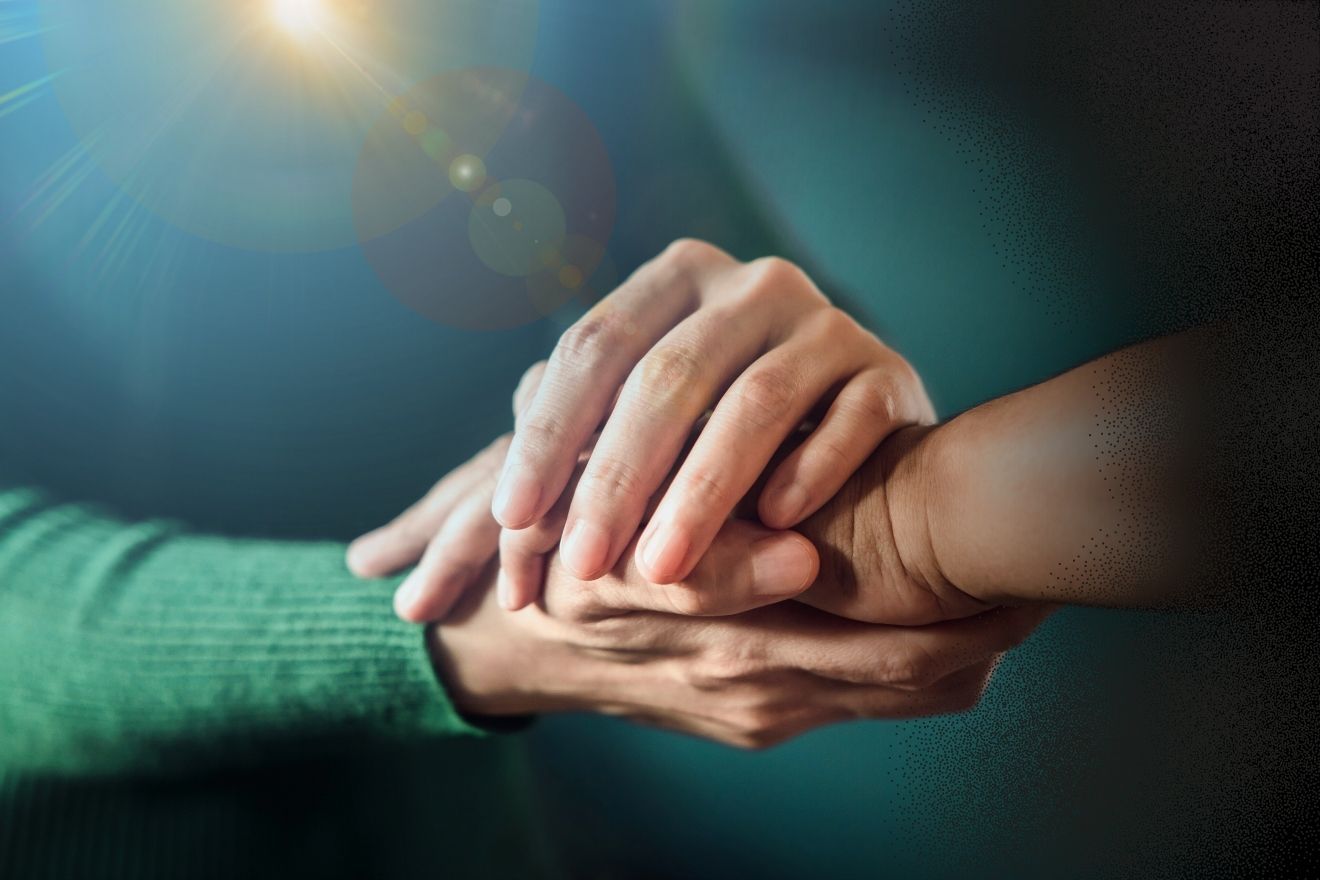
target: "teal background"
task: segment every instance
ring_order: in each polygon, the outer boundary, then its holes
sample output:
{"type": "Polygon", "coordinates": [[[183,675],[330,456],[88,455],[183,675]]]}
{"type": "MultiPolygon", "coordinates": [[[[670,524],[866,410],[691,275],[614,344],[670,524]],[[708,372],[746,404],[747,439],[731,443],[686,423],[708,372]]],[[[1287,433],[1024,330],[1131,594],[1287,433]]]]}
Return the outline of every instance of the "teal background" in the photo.
{"type": "MultiPolygon", "coordinates": [[[[387,296],[356,249],[297,256],[247,253],[200,241],[141,213],[133,217],[134,247],[117,248],[110,259],[77,245],[116,190],[91,167],[49,213],[31,185],[73,145],[57,104],[45,99],[0,118],[0,263],[7,360],[22,364],[0,397],[12,422],[51,426],[44,436],[4,436],[0,452],[34,480],[81,495],[105,498],[127,513],[182,515],[206,529],[271,535],[347,537],[386,518],[507,425],[507,396],[523,367],[544,354],[573,311],[517,332],[477,335],[427,324],[387,296]]],[[[901,75],[854,46],[858,32],[885,35],[899,13],[880,3],[823,4],[743,3],[587,3],[553,0],[544,4],[535,72],[584,105],[614,156],[621,218],[611,252],[626,270],[681,233],[708,237],[746,258],[777,249],[817,269],[823,285],[915,363],[943,415],[1044,378],[1141,335],[1113,278],[1077,272],[1058,242],[1099,244],[1083,229],[1059,230],[1078,192],[1064,179],[1032,175],[1032,144],[1005,160],[970,155],[960,133],[986,123],[971,104],[955,119],[932,118],[911,96],[901,75]],[[988,175],[1020,181],[1026,208],[1013,232],[1047,282],[1005,255],[1004,232],[980,196],[988,175]]],[[[1177,735],[1161,725],[1166,706],[1131,690],[1164,644],[1154,618],[1068,610],[1005,661],[978,710],[953,720],[861,723],[820,731],[768,753],[752,754],[595,718],[544,718],[530,735],[548,814],[583,876],[953,877],[978,866],[1006,876],[1054,875],[1106,850],[1119,838],[1143,866],[1158,842],[1141,817],[1160,806],[1138,782],[1146,743],[1177,735]]],[[[30,40],[0,48],[0,94],[42,74],[40,49],[30,40]]]]}

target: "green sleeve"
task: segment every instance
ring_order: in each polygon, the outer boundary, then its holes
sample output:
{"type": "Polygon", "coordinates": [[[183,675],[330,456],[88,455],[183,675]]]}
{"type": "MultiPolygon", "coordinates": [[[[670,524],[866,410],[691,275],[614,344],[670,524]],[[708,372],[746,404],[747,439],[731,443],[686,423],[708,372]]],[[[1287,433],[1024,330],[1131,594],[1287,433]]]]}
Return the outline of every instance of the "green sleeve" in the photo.
{"type": "Polygon", "coordinates": [[[222,538],[193,534],[170,522],[124,523],[88,506],[54,503],[35,490],[0,486],[0,766],[83,774],[212,760],[232,761],[276,743],[300,749],[343,735],[401,735],[477,733],[459,718],[431,669],[420,628],[396,621],[390,607],[390,584],[358,580],[344,569],[342,545],[222,538]]]}

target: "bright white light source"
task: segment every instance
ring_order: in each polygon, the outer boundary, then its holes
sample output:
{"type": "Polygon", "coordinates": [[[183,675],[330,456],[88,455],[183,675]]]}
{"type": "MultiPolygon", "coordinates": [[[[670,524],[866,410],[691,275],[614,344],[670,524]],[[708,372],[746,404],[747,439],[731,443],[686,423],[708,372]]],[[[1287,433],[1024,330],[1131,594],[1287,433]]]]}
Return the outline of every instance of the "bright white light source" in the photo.
{"type": "Polygon", "coordinates": [[[301,39],[305,39],[322,30],[326,22],[326,12],[323,0],[272,0],[271,12],[276,23],[294,37],[301,39]]]}

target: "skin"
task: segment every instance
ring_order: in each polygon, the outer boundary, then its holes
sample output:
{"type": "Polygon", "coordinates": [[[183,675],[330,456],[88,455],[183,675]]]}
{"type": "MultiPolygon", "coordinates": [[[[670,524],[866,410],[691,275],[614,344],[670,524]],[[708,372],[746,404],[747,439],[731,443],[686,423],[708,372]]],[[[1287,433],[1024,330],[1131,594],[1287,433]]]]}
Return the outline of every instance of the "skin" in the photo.
{"type": "Polygon", "coordinates": [[[348,558],[349,568],[362,577],[379,577],[421,560],[395,596],[396,609],[403,618],[419,622],[443,617],[498,549],[500,568],[497,593],[503,606],[514,611],[534,601],[542,588],[547,554],[561,544],[561,561],[575,576],[593,581],[614,568],[625,551],[635,553],[639,569],[652,584],[680,583],[699,561],[734,508],[760,480],[759,519],[770,528],[788,529],[821,508],[888,435],[904,425],[933,423],[935,414],[921,382],[907,362],[831,304],[800,269],[777,257],[743,264],[709,244],[683,239],[645,266],[565,333],[548,362],[530,369],[514,396],[517,431],[438,483],[428,495],[392,522],[353,542],[348,558]],[[814,430],[764,478],[777,451],[809,416],[817,420],[814,430]],[[503,455],[503,469],[492,491],[490,470],[503,455]],[[483,501],[496,517],[482,516],[483,501]]]}
{"type": "Polygon", "coordinates": [[[979,406],[940,426],[906,428],[890,438],[822,511],[800,527],[822,554],[822,576],[800,601],[857,621],[917,624],[962,617],[999,604],[1054,603],[1148,608],[1190,603],[1199,599],[1193,571],[1195,514],[1185,498],[1193,435],[1186,401],[1195,399],[1195,359],[1208,340],[1201,332],[1155,340],[1108,355],[1033,387],[979,406]]]}
{"type": "Polygon", "coordinates": [[[681,240],[645,266],[563,335],[518,423],[493,503],[493,515],[507,530],[499,548],[503,573],[500,593],[511,610],[535,600],[542,577],[542,556],[559,544],[562,563],[585,581],[602,577],[631,545],[640,571],[652,584],[676,583],[692,571],[733,509],[759,479],[784,441],[815,414],[819,423],[792,454],[778,464],[760,496],[759,513],[765,525],[783,529],[795,525],[824,505],[888,435],[903,425],[933,423],[934,413],[918,376],[902,358],[834,307],[799,268],[776,257],[743,264],[709,244],[681,240]],[[566,488],[578,458],[590,445],[590,457],[561,520],[544,525],[566,488]],[[699,437],[683,455],[696,424],[706,418],[699,437]],[[632,545],[635,531],[646,521],[639,541],[632,545]]]}
{"type": "MultiPolygon", "coordinates": [[[[857,717],[898,718],[958,710],[975,704],[999,653],[1024,639],[1058,601],[1143,607],[1192,598],[1185,549],[1174,526],[1187,520],[1175,489],[1187,447],[1186,414],[1178,406],[1195,386],[1189,365],[1204,337],[1187,334],[1119,351],[1040,385],[975,408],[945,425],[884,428],[886,439],[795,533],[726,514],[706,550],[683,577],[656,580],[639,548],[655,531],[634,531],[612,569],[587,583],[559,552],[549,554],[542,599],[514,614],[500,613],[490,563],[495,545],[514,535],[540,553],[554,547],[591,471],[605,433],[587,437],[558,498],[531,529],[502,533],[487,509],[514,438],[502,437],[389,525],[353,544],[349,562],[360,574],[383,573],[420,556],[421,562],[399,591],[395,604],[408,620],[438,619],[467,593],[447,623],[427,629],[435,665],[464,711],[487,715],[588,709],[749,747],[767,746],[822,724],[857,717]]],[[[802,462],[815,434],[767,459],[765,482],[749,487],[762,521],[788,462],[802,462]]],[[[538,365],[515,394],[515,412],[527,412],[550,372],[538,365]]],[[[707,423],[671,482],[658,484],[651,502],[663,507],[710,427],[707,423]]],[[[654,522],[656,509],[644,504],[639,521],[654,522]]]]}
{"type": "Polygon", "coordinates": [[[750,595],[755,579],[755,536],[764,533],[757,525],[734,522],[718,532],[709,552],[681,585],[649,586],[629,555],[605,577],[587,583],[570,574],[556,553],[550,560],[543,599],[513,614],[499,607],[491,585],[493,570],[483,587],[469,592],[449,620],[426,631],[436,669],[460,710],[473,715],[493,716],[566,711],[596,711],[745,748],[765,748],[822,725],[858,718],[907,718],[962,711],[977,703],[1000,654],[1024,640],[1049,612],[1048,607],[1002,608],[964,619],[919,628],[859,624],[794,602],[714,617],[692,617],[672,610],[709,612],[712,608],[669,607],[669,596],[722,596],[720,612],[737,607],[731,596],[750,595]]]}
{"type": "MultiPolygon", "coordinates": [[[[641,575],[632,552],[624,553],[613,571],[589,583],[574,577],[555,553],[548,562],[545,593],[536,604],[513,613],[501,609],[493,589],[494,565],[489,565],[442,623],[426,629],[434,666],[460,710],[472,715],[493,716],[563,711],[600,712],[745,748],[765,748],[822,725],[858,718],[898,719],[962,711],[976,704],[1001,654],[1023,641],[1050,612],[1050,607],[996,608],[925,626],[875,626],[848,620],[786,599],[798,596],[825,606],[853,592],[857,571],[832,568],[822,575],[815,545],[795,532],[770,530],[756,521],[730,519],[689,577],[671,584],[652,584],[641,575]]],[[[424,558],[410,580],[417,583],[447,568],[442,543],[475,526],[460,487],[491,493],[504,437],[446,479],[366,546],[386,559],[413,546],[424,558]]],[[[869,560],[866,531],[842,531],[838,501],[804,525],[832,553],[869,560]]],[[[584,455],[569,480],[573,487],[588,464],[584,455]]],[[[557,506],[565,508],[573,494],[567,492],[557,506]]],[[[906,495],[899,479],[892,491],[906,495]]]]}
{"type": "MultiPolygon", "coordinates": [[[[912,426],[895,432],[822,509],[799,526],[821,551],[822,560],[780,559],[783,578],[759,597],[763,605],[792,595],[799,575],[821,565],[828,576],[802,600],[854,620],[917,625],[975,614],[997,604],[1039,601],[1138,606],[1162,605],[1190,598],[1191,513],[1178,491],[1191,456],[1186,401],[1195,399],[1194,364],[1199,352],[1210,349],[1209,330],[1154,341],[1114,353],[1040,385],[980,406],[939,427],[912,426]]],[[[495,538],[499,526],[481,509],[491,498],[509,438],[503,438],[471,463],[450,476],[398,520],[354,545],[349,563],[363,575],[383,574],[421,556],[422,562],[400,591],[396,605],[407,620],[438,620],[489,561],[497,541],[553,547],[579,493],[566,491],[537,526],[495,538]]],[[[669,592],[674,610],[721,609],[720,598],[690,594],[679,580],[669,592]]],[[[515,410],[526,409],[545,373],[540,364],[529,372],[516,395],[515,410]]],[[[646,576],[642,589],[654,592],[662,586],[646,576]]],[[[802,460],[799,448],[783,460],[802,460]]],[[[785,468],[771,468],[772,484],[785,468]]],[[[584,471],[579,460],[573,485],[584,471]]]]}

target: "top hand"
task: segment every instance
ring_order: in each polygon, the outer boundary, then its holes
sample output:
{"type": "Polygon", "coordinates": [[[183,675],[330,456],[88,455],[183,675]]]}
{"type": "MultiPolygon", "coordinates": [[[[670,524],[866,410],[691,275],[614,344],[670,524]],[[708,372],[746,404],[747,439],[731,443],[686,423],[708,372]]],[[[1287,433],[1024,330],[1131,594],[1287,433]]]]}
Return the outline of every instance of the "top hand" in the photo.
{"type": "Polygon", "coordinates": [[[606,421],[562,523],[528,540],[502,543],[503,603],[517,609],[534,600],[540,588],[540,557],[562,538],[561,561],[573,575],[591,581],[612,570],[633,538],[651,497],[670,473],[694,426],[712,406],[715,410],[653,513],[637,547],[637,566],[648,581],[660,584],[678,582],[692,571],[739,500],[753,486],[785,438],[821,408],[820,423],[804,443],[772,473],[758,504],[761,521],[774,528],[789,528],[820,508],[888,435],[900,426],[933,422],[933,410],[912,367],[826,300],[801,270],[778,258],[742,264],[710,245],[683,240],[645,266],[564,335],[518,425],[493,506],[495,517],[509,529],[524,529],[546,518],[566,488],[582,450],[606,421]]]}

